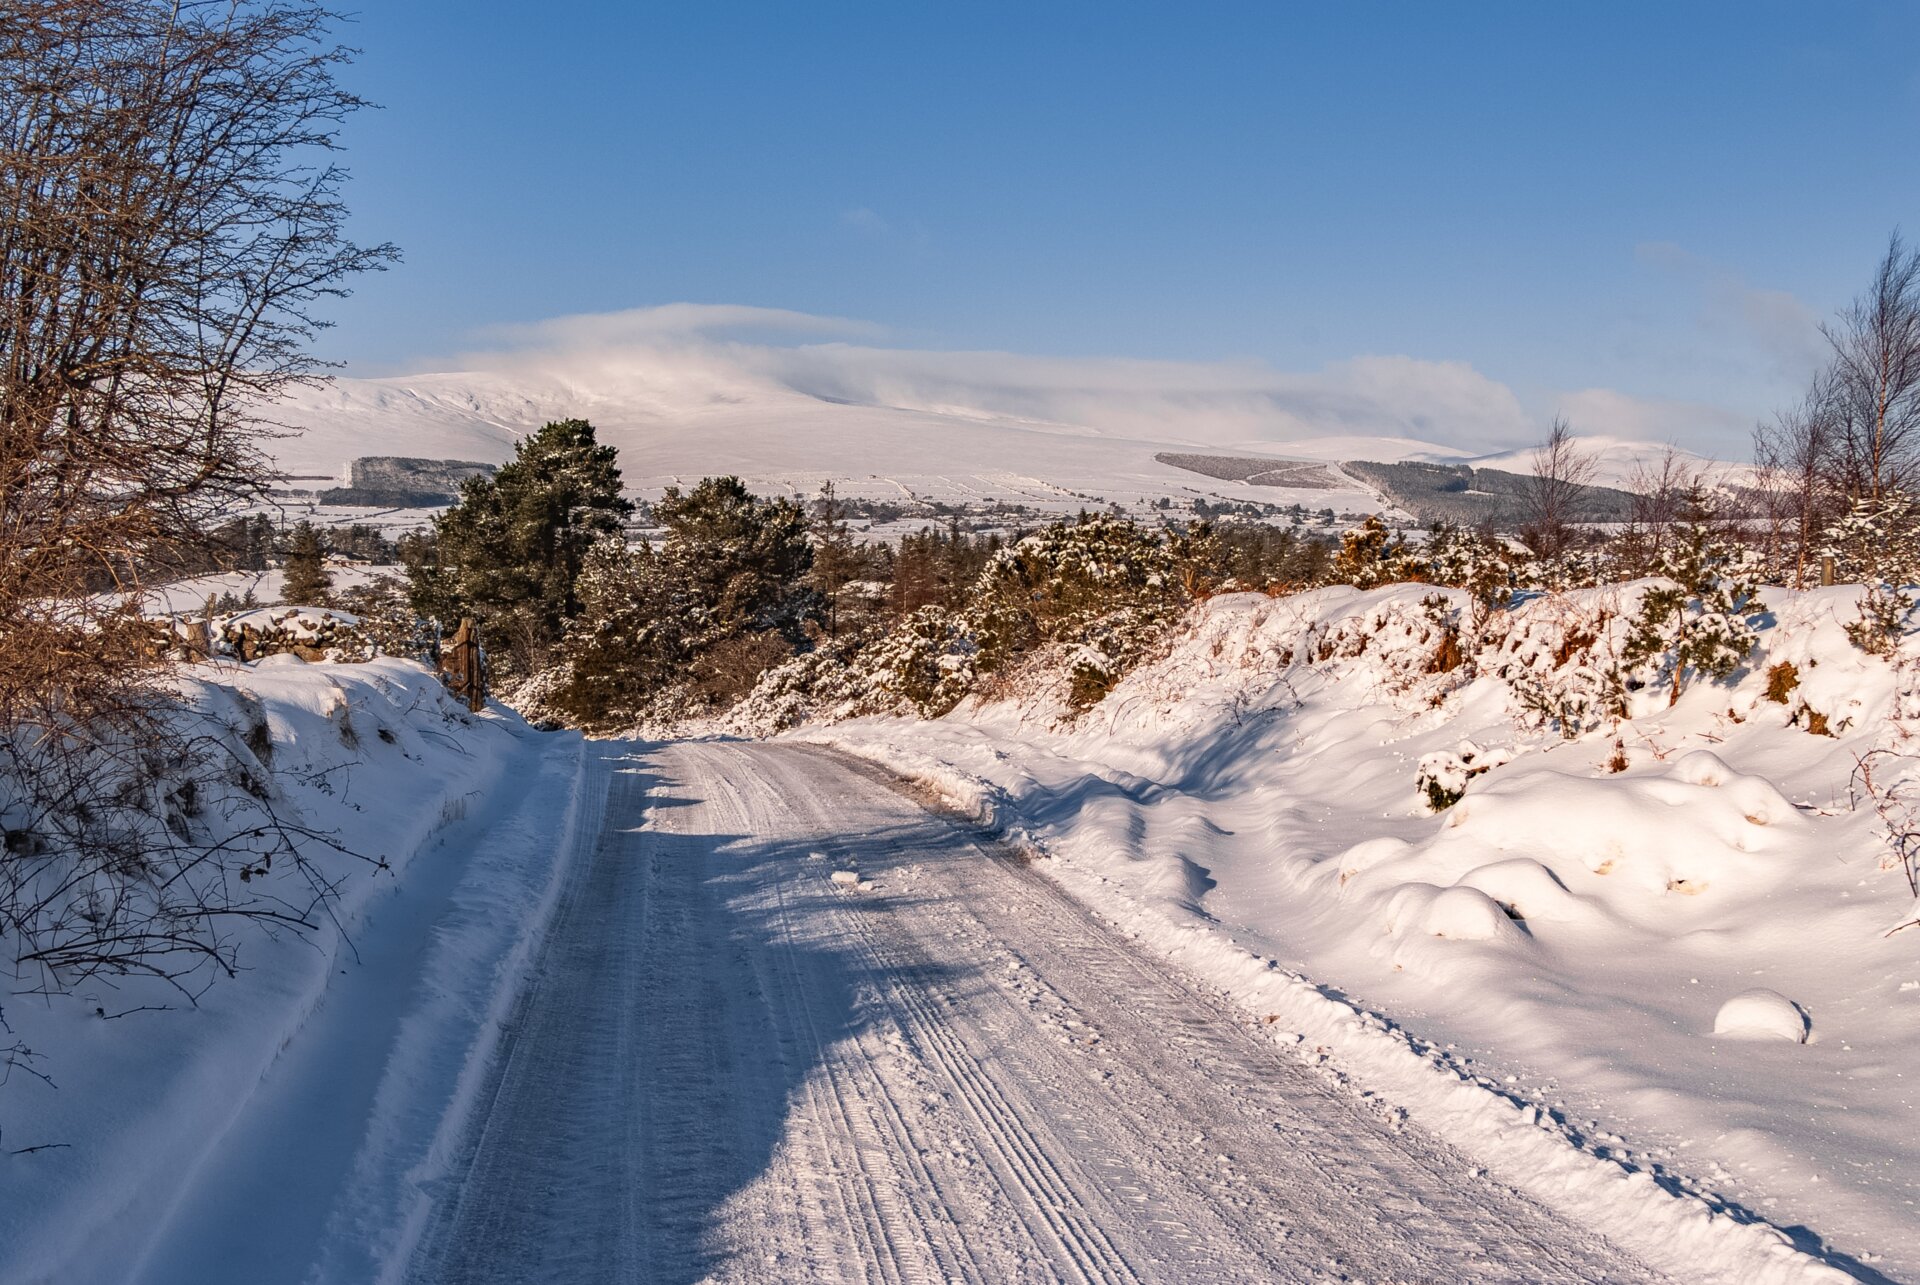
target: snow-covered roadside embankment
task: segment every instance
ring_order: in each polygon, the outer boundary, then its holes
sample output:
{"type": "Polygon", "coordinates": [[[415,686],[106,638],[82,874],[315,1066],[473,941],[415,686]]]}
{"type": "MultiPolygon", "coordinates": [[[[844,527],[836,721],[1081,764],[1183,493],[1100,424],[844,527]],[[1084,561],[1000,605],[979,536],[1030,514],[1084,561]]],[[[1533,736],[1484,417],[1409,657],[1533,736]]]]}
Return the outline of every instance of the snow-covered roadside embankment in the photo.
{"type": "MultiPolygon", "coordinates": [[[[1789,1280],[1832,1274],[1821,1260],[1863,1277],[1918,1272],[1920,1141],[1911,1071],[1920,1050],[1920,997],[1908,942],[1882,935],[1913,910],[1902,878],[1882,868],[1871,813],[1845,808],[1856,755],[1903,737],[1895,696],[1905,667],[1859,653],[1843,636],[1853,590],[1782,594],[1751,664],[1726,684],[1697,684],[1674,707],[1645,699],[1627,722],[1572,741],[1538,728],[1505,680],[1440,671],[1430,589],[1404,587],[1365,594],[1335,589],[1275,600],[1240,594],[1205,604],[1168,656],[1131,676],[1079,725],[1060,726],[1046,700],[972,708],[933,723],[876,718],[803,733],[922,781],[989,823],[1026,834],[1054,858],[1041,867],[1095,907],[1292,1040],[1530,1191],[1692,1278],[1789,1280]],[[1721,1005],[1757,988],[1812,1019],[1809,1044],[1714,1029],[1721,1005]],[[1420,767],[1438,757],[1504,764],[1469,778],[1465,801],[1435,817],[1415,790],[1420,767]]],[[[1547,602],[1515,613],[1497,650],[1559,683],[1615,602],[1547,602]]]]}
{"type": "MultiPolygon", "coordinates": [[[[312,872],[338,887],[311,933],[235,928],[240,974],[207,987],[195,1007],[154,978],[88,980],[73,996],[9,1001],[6,1017],[53,1083],[17,1074],[0,1095],[6,1150],[46,1148],[0,1157],[0,1280],[86,1279],[87,1265],[124,1272],[226,1143],[269,1071],[310,1024],[342,977],[353,974],[373,922],[417,884],[415,858],[515,774],[532,774],[558,749],[570,775],[580,758],[578,740],[533,737],[509,714],[468,715],[422,666],[393,659],[354,665],[310,664],[277,656],[253,665],[213,664],[181,672],[187,708],[217,731],[275,816],[316,837],[299,840],[312,872]]],[[[298,905],[304,873],[278,861],[252,884],[298,905]]],[[[386,983],[410,989],[411,978],[386,983]]]]}

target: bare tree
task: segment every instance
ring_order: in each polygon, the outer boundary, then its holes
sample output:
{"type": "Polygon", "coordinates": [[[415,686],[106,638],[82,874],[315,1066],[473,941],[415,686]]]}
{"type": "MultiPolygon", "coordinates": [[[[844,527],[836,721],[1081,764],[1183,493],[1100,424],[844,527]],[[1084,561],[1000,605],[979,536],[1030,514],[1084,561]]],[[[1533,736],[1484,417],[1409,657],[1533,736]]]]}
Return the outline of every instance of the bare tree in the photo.
{"type": "Polygon", "coordinates": [[[181,730],[188,715],[144,677],[173,643],[120,601],[150,567],[179,556],[264,484],[264,408],[291,383],[322,371],[306,347],[321,323],[311,310],[354,273],[386,265],[395,251],[347,240],[336,130],[361,101],[334,80],[348,53],[328,36],[334,15],[310,0],[7,0],[0,8],[0,776],[31,817],[11,819],[0,867],[0,935],[50,972],[49,988],[91,968],[177,975],[182,957],[230,965],[223,925],[246,919],[311,923],[311,907],[290,908],[247,896],[251,869],[292,846],[287,829],[272,822],[265,784],[240,791],[255,814],[233,848],[221,848],[198,818],[199,798],[234,796],[221,739],[181,730]]]}
{"type": "Polygon", "coordinates": [[[1521,535],[1538,556],[1549,559],[1564,552],[1570,541],[1573,517],[1578,510],[1582,490],[1592,482],[1597,470],[1597,460],[1574,440],[1571,428],[1564,415],[1554,417],[1546,440],[1534,451],[1527,495],[1528,521],[1521,535]]]}
{"type": "Polygon", "coordinates": [[[1832,440],[1828,475],[1848,499],[1879,499],[1887,489],[1906,487],[1913,477],[1920,440],[1920,249],[1910,249],[1896,230],[1867,290],[1821,330],[1832,349],[1832,361],[1819,384],[1832,440]]]}
{"type": "Polygon", "coordinates": [[[343,172],[331,159],[340,121],[361,102],[333,79],[348,53],[328,40],[331,13],[305,0],[13,0],[0,11],[0,539],[0,608],[67,595],[78,580],[125,589],[137,581],[141,564],[164,557],[256,490],[263,476],[261,407],[290,383],[319,372],[306,344],[320,325],[310,308],[355,272],[382,266],[395,256],[391,246],[359,247],[344,237],[343,172]]]}
{"type": "Polygon", "coordinates": [[[1754,481],[1768,529],[1769,561],[1781,566],[1791,559],[1793,587],[1805,588],[1810,554],[1825,526],[1838,512],[1832,476],[1835,454],[1834,403],[1824,374],[1817,376],[1800,404],[1755,427],[1753,441],[1754,481]]]}
{"type": "Polygon", "coordinates": [[[1636,575],[1651,574],[1672,538],[1676,526],[1689,518],[1694,507],[1691,499],[1705,490],[1707,479],[1706,463],[1670,445],[1656,457],[1637,460],[1625,487],[1632,496],[1626,528],[1612,546],[1626,571],[1636,575]]]}

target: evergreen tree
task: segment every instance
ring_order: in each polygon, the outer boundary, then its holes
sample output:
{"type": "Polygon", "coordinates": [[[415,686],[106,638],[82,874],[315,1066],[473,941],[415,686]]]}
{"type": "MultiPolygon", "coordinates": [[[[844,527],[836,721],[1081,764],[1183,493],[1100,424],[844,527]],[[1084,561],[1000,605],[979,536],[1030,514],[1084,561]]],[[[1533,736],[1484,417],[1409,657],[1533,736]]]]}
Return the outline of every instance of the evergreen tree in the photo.
{"type": "Polygon", "coordinates": [[[1900,488],[1889,488],[1877,496],[1862,496],[1853,501],[1848,512],[1830,528],[1822,555],[1834,557],[1839,580],[1864,582],[1867,586],[1856,620],[1844,625],[1849,639],[1869,654],[1891,656],[1904,636],[1915,611],[1915,600],[1908,588],[1920,582],[1920,501],[1900,488]]]}
{"type": "Polygon", "coordinates": [[[294,527],[283,569],[283,600],[289,604],[301,606],[324,606],[328,603],[332,577],[325,567],[325,547],[319,532],[309,521],[303,520],[294,527]]]}
{"type": "Polygon", "coordinates": [[[1890,488],[1877,497],[1863,496],[1853,501],[1848,512],[1830,527],[1821,555],[1835,557],[1837,578],[1843,582],[1884,583],[1896,588],[1920,584],[1920,501],[1902,489],[1890,488]]]}
{"type": "Polygon", "coordinates": [[[666,693],[676,690],[690,702],[725,703],[742,694],[765,669],[792,655],[805,640],[804,626],[821,615],[821,595],[807,583],[814,556],[805,511],[789,499],[767,501],[751,495],[737,477],[707,478],[687,494],[670,487],[652,511],[666,533],[657,549],[609,540],[592,550],[581,584],[583,609],[568,631],[565,648],[567,676],[553,699],[555,706],[578,722],[591,727],[630,725],[666,693]]]}
{"type": "Polygon", "coordinates": [[[823,600],[825,628],[830,638],[839,636],[842,593],[846,586],[859,576],[865,565],[865,559],[848,526],[846,505],[838,499],[834,484],[830,479],[822,487],[812,507],[811,526],[813,549],[811,583],[823,600]]]}
{"type": "Polygon", "coordinates": [[[477,618],[494,639],[495,656],[505,656],[508,670],[524,676],[536,672],[582,605],[576,586],[590,550],[607,537],[618,535],[634,506],[622,496],[616,449],[598,444],[588,421],[573,419],[549,423],[517,444],[515,458],[492,476],[467,479],[458,503],[435,519],[432,542],[410,541],[405,552],[413,604],[420,613],[446,622],[467,614],[477,618]]]}
{"type": "Polygon", "coordinates": [[[751,494],[737,477],[705,478],[688,494],[669,486],[653,513],[666,532],[656,563],[657,573],[667,581],[686,609],[690,645],[698,648],[747,632],[779,631],[798,642],[801,624],[820,615],[820,596],[804,584],[814,559],[805,512],[790,499],[764,500],[751,494]]]}

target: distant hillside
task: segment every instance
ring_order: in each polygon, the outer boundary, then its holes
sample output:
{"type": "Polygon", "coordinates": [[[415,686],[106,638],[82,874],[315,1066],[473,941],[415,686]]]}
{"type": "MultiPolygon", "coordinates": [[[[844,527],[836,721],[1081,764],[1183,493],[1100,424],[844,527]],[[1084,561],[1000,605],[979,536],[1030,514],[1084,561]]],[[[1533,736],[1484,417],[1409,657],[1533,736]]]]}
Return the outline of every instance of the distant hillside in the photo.
{"type": "Polygon", "coordinates": [[[357,458],[350,463],[348,487],[325,490],[317,497],[320,503],[332,505],[398,508],[427,508],[453,504],[462,483],[470,477],[493,475],[496,465],[472,461],[380,456],[357,458]]]}
{"type": "MultiPolygon", "coordinates": [[[[1531,515],[1528,497],[1533,478],[1522,474],[1468,466],[1410,462],[1347,461],[1341,466],[1349,475],[1377,489],[1385,497],[1423,523],[1443,520],[1463,525],[1478,525],[1486,521],[1503,528],[1519,527],[1531,515]]],[[[1601,486],[1581,486],[1571,519],[1575,521],[1594,522],[1626,521],[1630,516],[1635,497],[1627,491],[1601,486]]]]}

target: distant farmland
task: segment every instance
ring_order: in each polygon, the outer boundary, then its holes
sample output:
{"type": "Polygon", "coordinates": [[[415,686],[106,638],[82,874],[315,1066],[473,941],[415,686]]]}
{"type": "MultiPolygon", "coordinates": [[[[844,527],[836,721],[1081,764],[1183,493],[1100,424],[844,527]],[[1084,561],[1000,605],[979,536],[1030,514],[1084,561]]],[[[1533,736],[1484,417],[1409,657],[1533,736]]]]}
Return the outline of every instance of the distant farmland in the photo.
{"type": "MultiPolygon", "coordinates": [[[[1413,462],[1343,461],[1339,467],[1351,479],[1373,490],[1423,524],[1442,520],[1470,527],[1487,523],[1515,529],[1529,518],[1531,477],[1512,472],[1459,465],[1413,462]]],[[[1156,461],[1214,479],[1275,488],[1331,490],[1343,483],[1325,464],[1254,457],[1160,452],[1156,461]]],[[[1608,486],[1580,486],[1571,520],[1583,522],[1618,522],[1630,519],[1634,498],[1629,492],[1608,486]]]]}
{"type": "Polygon", "coordinates": [[[1253,485],[1295,489],[1333,490],[1338,484],[1337,479],[1321,464],[1268,458],[1223,456],[1200,454],[1160,453],[1155,456],[1156,461],[1219,480],[1244,482],[1253,485]]]}

